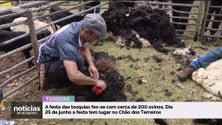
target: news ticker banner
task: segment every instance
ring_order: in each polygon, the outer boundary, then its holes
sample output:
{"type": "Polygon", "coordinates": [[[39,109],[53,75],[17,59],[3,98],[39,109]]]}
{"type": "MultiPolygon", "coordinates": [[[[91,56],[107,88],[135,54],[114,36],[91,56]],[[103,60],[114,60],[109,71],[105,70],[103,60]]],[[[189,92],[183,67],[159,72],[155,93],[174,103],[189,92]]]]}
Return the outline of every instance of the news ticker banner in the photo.
{"type": "Polygon", "coordinates": [[[12,103],[12,118],[32,118],[55,119],[96,119],[94,118],[101,119],[137,119],[158,118],[164,118],[168,119],[173,118],[204,118],[222,118],[222,102],[75,102],[75,96],[42,96],[42,102],[16,102],[12,103]]]}

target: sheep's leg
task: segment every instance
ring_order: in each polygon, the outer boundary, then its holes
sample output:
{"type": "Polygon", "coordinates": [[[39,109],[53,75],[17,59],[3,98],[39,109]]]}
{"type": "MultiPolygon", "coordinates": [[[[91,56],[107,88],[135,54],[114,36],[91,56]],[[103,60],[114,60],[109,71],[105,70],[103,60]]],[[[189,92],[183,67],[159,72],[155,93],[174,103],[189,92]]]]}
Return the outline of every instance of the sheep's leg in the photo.
{"type": "MultiPolygon", "coordinates": [[[[30,51],[29,50],[31,49],[26,49],[22,51],[26,59],[30,58],[31,56],[30,51]]],[[[28,64],[29,68],[35,65],[33,63],[32,60],[28,62],[28,64]]]]}

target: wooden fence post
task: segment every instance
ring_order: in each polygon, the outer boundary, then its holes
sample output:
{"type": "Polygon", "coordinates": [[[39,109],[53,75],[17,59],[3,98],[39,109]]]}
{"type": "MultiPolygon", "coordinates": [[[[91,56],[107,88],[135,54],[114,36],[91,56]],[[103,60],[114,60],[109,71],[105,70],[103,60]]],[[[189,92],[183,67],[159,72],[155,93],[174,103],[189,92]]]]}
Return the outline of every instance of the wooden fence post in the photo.
{"type": "Polygon", "coordinates": [[[205,1],[205,11],[204,16],[202,22],[201,29],[200,38],[201,44],[203,41],[203,39],[206,26],[204,25],[206,25],[208,13],[211,1],[205,1]]]}
{"type": "Polygon", "coordinates": [[[34,51],[35,61],[37,60],[38,56],[38,50],[37,37],[35,27],[33,16],[32,12],[29,10],[26,11],[27,18],[29,29],[30,37],[32,45],[34,51]]]}
{"type": "Polygon", "coordinates": [[[204,1],[200,1],[199,6],[197,18],[196,23],[195,33],[196,33],[194,37],[194,41],[198,41],[197,40],[200,34],[199,35],[200,31],[200,27],[201,23],[202,16],[203,18],[202,14],[204,3],[204,1]]]}

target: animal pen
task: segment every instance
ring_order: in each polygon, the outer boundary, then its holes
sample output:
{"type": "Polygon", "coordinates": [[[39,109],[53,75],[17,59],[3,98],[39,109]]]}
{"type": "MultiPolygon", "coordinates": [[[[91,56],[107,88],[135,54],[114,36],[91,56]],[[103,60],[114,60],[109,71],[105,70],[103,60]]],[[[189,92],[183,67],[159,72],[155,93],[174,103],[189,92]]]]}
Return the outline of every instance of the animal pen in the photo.
{"type": "MultiPolygon", "coordinates": [[[[23,16],[27,17],[27,21],[29,29],[29,33],[24,34],[0,43],[0,47],[4,47],[5,45],[10,44],[17,40],[26,37],[30,35],[31,43],[13,50],[9,52],[5,53],[1,53],[0,57],[2,70],[0,72],[0,88],[4,89],[5,86],[25,75],[30,78],[15,86],[15,88],[11,89],[4,93],[4,98],[6,98],[17,91],[36,80],[38,77],[36,70],[36,65],[28,68],[26,67],[22,70],[18,72],[14,71],[25,65],[29,62],[32,61],[36,62],[38,55],[38,51],[39,45],[47,39],[47,37],[39,39],[37,38],[37,34],[43,30],[47,27],[60,22],[85,13],[100,7],[102,11],[100,13],[104,12],[107,8],[110,1],[101,2],[101,4],[88,9],[84,9],[84,6],[92,1],[83,2],[83,1],[76,2],[64,1],[58,1],[54,2],[46,1],[38,1],[28,2],[28,1],[11,8],[5,9],[0,11],[0,20],[8,18],[18,17],[23,16]],[[11,65],[6,68],[3,68],[4,64],[3,60],[13,55],[26,49],[30,48],[32,47],[33,56],[20,62],[16,62],[16,64],[11,65]],[[55,21],[51,20],[50,16],[60,14],[66,10],[73,11],[73,15],[67,16],[62,18],[55,21]],[[68,9],[50,13],[49,8],[54,5],[64,6],[68,9]],[[35,28],[34,20],[43,20],[49,24],[39,29],[35,28]],[[7,78],[7,74],[13,75],[7,78]]],[[[207,30],[212,30],[216,31],[221,34],[222,28],[216,29],[209,28],[205,25],[207,21],[214,22],[222,22],[221,20],[214,20],[212,19],[208,20],[207,17],[208,15],[217,16],[222,16],[222,14],[216,14],[208,13],[209,8],[222,8],[222,6],[210,6],[210,1],[196,1],[195,4],[168,3],[148,1],[149,6],[150,5],[153,6],[162,5],[186,7],[192,7],[193,11],[188,12],[175,10],[171,7],[167,8],[159,8],[170,12],[174,11],[180,13],[189,14],[189,17],[172,16],[172,14],[168,14],[170,15],[171,24],[183,25],[187,26],[192,26],[192,28],[187,28],[183,30],[184,34],[177,34],[182,30],[176,30],[176,35],[179,37],[188,37],[197,40],[197,39],[203,42],[204,37],[213,37],[222,38],[222,35],[208,35],[204,33],[207,30]],[[188,19],[188,23],[175,22],[171,21],[175,18],[180,19],[188,19]]],[[[26,23],[26,21],[22,21],[17,23],[13,23],[9,22],[0,24],[0,30],[8,28],[12,26],[16,26],[17,25],[26,23]]],[[[138,6],[142,4],[147,1],[124,1],[127,2],[135,2],[138,6]]]]}

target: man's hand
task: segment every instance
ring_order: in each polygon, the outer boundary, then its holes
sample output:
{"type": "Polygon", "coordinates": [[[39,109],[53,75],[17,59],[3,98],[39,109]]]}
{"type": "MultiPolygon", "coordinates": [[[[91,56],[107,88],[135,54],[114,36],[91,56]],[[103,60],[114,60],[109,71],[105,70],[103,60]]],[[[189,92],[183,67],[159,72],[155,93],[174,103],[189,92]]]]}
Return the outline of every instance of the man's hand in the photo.
{"type": "Polygon", "coordinates": [[[97,82],[96,86],[102,89],[103,90],[105,90],[107,86],[106,87],[106,83],[102,80],[97,80],[97,82]]]}
{"type": "Polygon", "coordinates": [[[98,80],[99,78],[99,74],[97,69],[94,65],[90,65],[88,69],[90,73],[90,75],[93,79],[98,80]]]}

